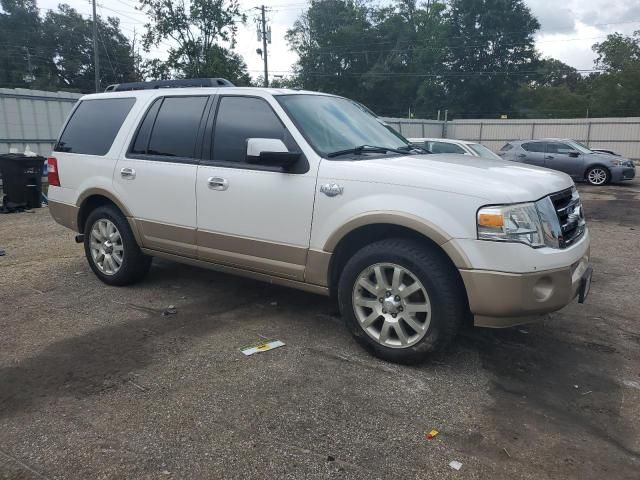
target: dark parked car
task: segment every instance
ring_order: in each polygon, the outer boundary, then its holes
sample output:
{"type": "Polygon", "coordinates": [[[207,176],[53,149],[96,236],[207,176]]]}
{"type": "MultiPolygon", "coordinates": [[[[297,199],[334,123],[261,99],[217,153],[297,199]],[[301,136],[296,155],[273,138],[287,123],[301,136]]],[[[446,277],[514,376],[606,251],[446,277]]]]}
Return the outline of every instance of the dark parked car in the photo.
{"type": "Polygon", "coordinates": [[[580,143],[570,139],[564,139],[548,138],[550,139],[526,140],[520,140],[512,141],[504,145],[498,153],[503,159],[557,170],[567,173],[575,180],[584,180],[593,185],[603,185],[607,183],[633,179],[635,175],[635,165],[633,161],[623,157],[599,152],[595,152],[580,143]]]}

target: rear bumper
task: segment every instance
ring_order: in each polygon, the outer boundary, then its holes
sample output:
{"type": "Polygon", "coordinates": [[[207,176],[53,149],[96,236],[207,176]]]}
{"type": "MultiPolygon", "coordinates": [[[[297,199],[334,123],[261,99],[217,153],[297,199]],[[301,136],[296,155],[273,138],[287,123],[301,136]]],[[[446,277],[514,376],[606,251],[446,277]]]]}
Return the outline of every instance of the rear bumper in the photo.
{"type": "Polygon", "coordinates": [[[49,211],[54,220],[58,223],[74,231],[79,232],[78,225],[78,218],[79,208],[76,206],[54,201],[49,198],[49,211]]]}
{"type": "Polygon", "coordinates": [[[582,279],[589,266],[589,252],[588,247],[586,253],[579,259],[567,267],[530,273],[510,273],[482,270],[459,270],[467,291],[470,309],[474,316],[474,325],[486,327],[507,327],[539,320],[541,315],[561,309],[575,299],[579,292],[582,279]]]}

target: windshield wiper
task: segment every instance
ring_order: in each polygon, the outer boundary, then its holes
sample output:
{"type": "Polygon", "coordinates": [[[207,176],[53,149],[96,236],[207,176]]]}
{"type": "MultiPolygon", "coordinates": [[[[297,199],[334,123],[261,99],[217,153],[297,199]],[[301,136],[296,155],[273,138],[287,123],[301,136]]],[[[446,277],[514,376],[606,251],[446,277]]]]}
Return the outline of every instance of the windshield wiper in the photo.
{"type": "Polygon", "coordinates": [[[373,153],[384,153],[391,152],[403,154],[407,154],[407,150],[403,150],[396,148],[386,147],[367,145],[361,145],[353,148],[341,150],[329,153],[326,157],[331,158],[338,156],[348,154],[352,154],[373,153]]]}

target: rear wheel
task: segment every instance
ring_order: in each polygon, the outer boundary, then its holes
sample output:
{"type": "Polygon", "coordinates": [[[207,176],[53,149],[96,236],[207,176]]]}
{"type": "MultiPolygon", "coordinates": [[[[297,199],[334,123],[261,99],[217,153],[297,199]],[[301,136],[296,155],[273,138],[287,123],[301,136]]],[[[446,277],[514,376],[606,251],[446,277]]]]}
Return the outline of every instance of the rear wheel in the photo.
{"type": "Polygon", "coordinates": [[[151,263],[151,257],[144,255],[139,249],[127,220],[114,206],[101,206],[90,213],[85,224],[84,237],[85,254],[93,271],[99,279],[105,283],[118,286],[131,284],[143,278],[149,270],[151,263]]]}
{"type": "Polygon", "coordinates": [[[405,363],[413,363],[423,360],[428,353],[442,349],[453,339],[468,312],[467,301],[458,275],[455,269],[441,252],[424,244],[404,239],[391,239],[380,241],[365,247],[354,255],[347,263],[339,280],[338,293],[341,312],[349,329],[359,343],[376,355],[387,360],[405,363]]]}
{"type": "Polygon", "coordinates": [[[589,169],[586,174],[586,179],[589,184],[598,186],[603,185],[609,183],[610,179],[610,173],[608,169],[600,166],[596,166],[589,169]]]}

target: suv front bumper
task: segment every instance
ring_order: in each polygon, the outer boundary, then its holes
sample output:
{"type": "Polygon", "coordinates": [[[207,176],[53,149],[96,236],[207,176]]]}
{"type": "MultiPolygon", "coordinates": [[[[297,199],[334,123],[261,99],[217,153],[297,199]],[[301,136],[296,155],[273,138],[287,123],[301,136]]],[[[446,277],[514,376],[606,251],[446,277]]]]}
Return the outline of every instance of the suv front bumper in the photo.
{"type": "Polygon", "coordinates": [[[586,276],[590,274],[589,248],[584,255],[567,267],[530,273],[511,273],[483,270],[471,270],[459,269],[466,288],[470,309],[474,317],[474,325],[485,327],[507,327],[539,320],[542,314],[548,313],[561,309],[575,299],[581,291],[586,276]]]}

